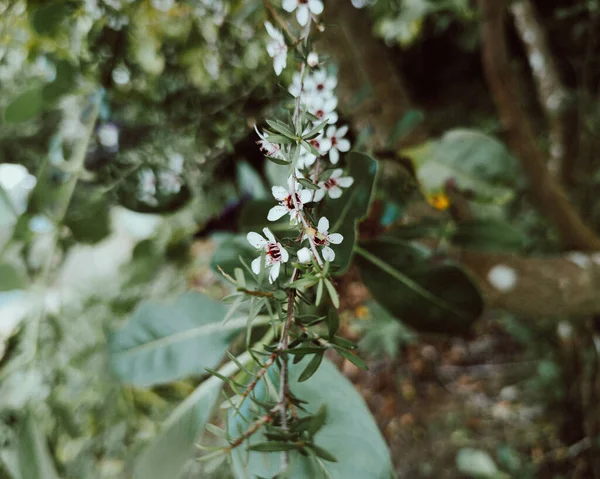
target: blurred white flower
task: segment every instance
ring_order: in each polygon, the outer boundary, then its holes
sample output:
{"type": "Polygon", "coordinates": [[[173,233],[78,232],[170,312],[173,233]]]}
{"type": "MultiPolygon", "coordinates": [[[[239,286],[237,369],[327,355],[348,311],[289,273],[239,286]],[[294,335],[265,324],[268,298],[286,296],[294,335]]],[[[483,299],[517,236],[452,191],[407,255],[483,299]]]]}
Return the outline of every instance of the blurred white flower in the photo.
{"type": "Polygon", "coordinates": [[[282,32],[278,30],[269,22],[265,22],[265,27],[271,39],[267,45],[267,52],[273,60],[274,69],[278,77],[286,66],[287,62],[287,46],[282,32]]]}
{"type": "Polygon", "coordinates": [[[296,17],[299,24],[304,26],[308,23],[311,14],[318,15],[322,13],[324,9],[323,1],[319,0],[283,0],[283,9],[290,13],[296,10],[296,17]]]}

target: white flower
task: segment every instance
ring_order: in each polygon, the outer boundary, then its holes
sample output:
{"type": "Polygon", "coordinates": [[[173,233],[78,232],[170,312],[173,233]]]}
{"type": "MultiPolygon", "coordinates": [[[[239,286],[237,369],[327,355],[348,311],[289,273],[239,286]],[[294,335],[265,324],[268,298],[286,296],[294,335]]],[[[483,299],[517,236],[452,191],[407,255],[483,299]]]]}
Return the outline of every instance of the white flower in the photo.
{"type": "MultiPolygon", "coordinates": [[[[285,249],[276,239],[270,230],[265,227],[263,233],[267,239],[263,238],[260,234],[250,231],[247,235],[248,242],[257,249],[266,251],[265,261],[266,266],[270,268],[269,277],[269,282],[272,283],[276,280],[280,272],[281,263],[289,261],[289,254],[285,249]]],[[[260,274],[262,255],[252,261],[251,265],[252,271],[256,274],[260,274]]]]}
{"type": "Polygon", "coordinates": [[[329,151],[330,160],[333,164],[337,164],[339,160],[339,152],[346,152],[350,150],[350,142],[344,137],[348,131],[348,127],[344,126],[337,128],[334,126],[329,126],[326,131],[326,137],[321,143],[325,151],[329,151]]]}
{"type": "Polygon", "coordinates": [[[351,177],[342,177],[343,169],[335,169],[327,180],[319,183],[320,189],[314,194],[314,201],[321,201],[327,192],[332,199],[340,198],[343,192],[341,188],[348,188],[354,183],[354,179],[351,177]]]}
{"type": "Polygon", "coordinates": [[[155,173],[149,168],[141,169],[138,175],[139,179],[138,190],[138,199],[146,204],[154,206],[158,204],[158,202],[155,196],[156,194],[156,189],[157,179],[155,173]]]}
{"type": "Polygon", "coordinates": [[[298,72],[294,72],[292,80],[292,82],[288,88],[289,93],[294,97],[297,98],[301,94],[303,89],[302,86],[302,75],[298,72]]]}
{"type": "Polygon", "coordinates": [[[311,52],[307,57],[307,63],[311,68],[315,68],[318,64],[319,62],[319,58],[317,53],[313,52],[311,52]]]}
{"type": "Polygon", "coordinates": [[[180,192],[182,185],[182,181],[180,177],[172,171],[168,170],[164,170],[159,172],[158,178],[160,186],[161,191],[168,194],[175,194],[180,192]]]}
{"type": "Polygon", "coordinates": [[[312,93],[305,101],[308,111],[318,118],[315,124],[317,124],[327,120],[328,124],[333,124],[337,122],[338,116],[335,110],[337,106],[337,99],[335,96],[325,97],[312,93]]]}
{"type": "Polygon", "coordinates": [[[294,204],[291,193],[286,188],[279,186],[272,186],[272,193],[275,199],[279,201],[279,205],[272,207],[269,212],[267,219],[270,221],[277,221],[286,214],[290,214],[290,221],[297,222],[299,213],[303,208],[303,204],[311,201],[312,195],[310,191],[301,189],[300,185],[296,182],[296,189],[295,196],[297,207],[294,204]]]}
{"type": "Polygon", "coordinates": [[[343,240],[343,236],[338,233],[329,234],[329,220],[325,217],[321,217],[318,223],[317,231],[312,230],[308,234],[316,245],[322,247],[322,255],[325,260],[331,262],[335,259],[335,253],[329,246],[329,244],[340,244],[343,240]]]}
{"type": "MultiPolygon", "coordinates": [[[[316,137],[308,141],[319,153],[319,156],[322,156],[326,154],[331,146],[330,140],[324,141],[323,134],[321,133],[316,137]]],[[[304,168],[313,165],[317,158],[317,156],[310,150],[304,147],[300,154],[300,157],[298,161],[298,168],[304,168]]]]}
{"type": "Polygon", "coordinates": [[[317,70],[307,77],[305,81],[305,89],[318,96],[327,97],[333,96],[337,83],[337,79],[335,75],[328,75],[327,71],[323,69],[317,70]]]}
{"type": "Polygon", "coordinates": [[[296,16],[298,23],[303,26],[307,24],[310,18],[310,14],[318,15],[322,13],[324,8],[323,2],[320,0],[283,0],[282,8],[288,12],[292,12],[297,9],[296,16]]]}
{"type": "Polygon", "coordinates": [[[257,135],[262,139],[256,142],[259,146],[260,150],[267,156],[283,159],[283,156],[281,152],[281,146],[277,144],[273,143],[268,140],[268,135],[260,133],[255,125],[254,127],[257,135]]]}
{"type": "Polygon", "coordinates": [[[115,124],[111,123],[105,123],[98,127],[97,132],[98,139],[101,145],[110,151],[117,151],[119,146],[119,129],[115,124]]]}
{"type": "Polygon", "coordinates": [[[297,251],[298,262],[303,264],[310,263],[312,258],[312,253],[309,248],[305,247],[304,247],[297,251]]]}
{"type": "Polygon", "coordinates": [[[286,67],[287,61],[287,46],[282,32],[278,30],[269,22],[265,22],[265,27],[271,39],[267,45],[267,51],[270,57],[273,58],[275,72],[279,76],[284,68],[286,67]]]}

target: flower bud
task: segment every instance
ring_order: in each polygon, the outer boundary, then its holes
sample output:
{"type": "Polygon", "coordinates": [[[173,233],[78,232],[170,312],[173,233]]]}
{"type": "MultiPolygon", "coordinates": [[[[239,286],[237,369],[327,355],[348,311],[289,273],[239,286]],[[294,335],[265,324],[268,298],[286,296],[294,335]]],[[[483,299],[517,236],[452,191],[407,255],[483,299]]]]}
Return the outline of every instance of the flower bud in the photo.
{"type": "Polygon", "coordinates": [[[312,68],[316,67],[318,65],[319,61],[318,54],[314,52],[312,52],[308,55],[307,60],[307,64],[312,68]]]}

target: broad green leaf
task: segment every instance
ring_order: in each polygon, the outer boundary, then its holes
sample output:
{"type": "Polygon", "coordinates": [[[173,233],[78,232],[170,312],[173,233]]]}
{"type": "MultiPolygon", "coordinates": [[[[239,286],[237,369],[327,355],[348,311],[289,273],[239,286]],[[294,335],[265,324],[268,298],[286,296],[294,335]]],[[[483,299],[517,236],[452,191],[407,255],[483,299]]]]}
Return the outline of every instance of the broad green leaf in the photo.
{"type": "Polygon", "coordinates": [[[33,88],[22,93],[5,107],[3,114],[4,120],[8,123],[20,123],[31,119],[37,116],[42,111],[43,105],[43,101],[42,90],[39,88],[33,88]]]}
{"type": "Polygon", "coordinates": [[[155,384],[165,383],[193,375],[205,374],[205,368],[215,367],[223,356],[232,333],[245,327],[246,318],[231,320],[223,324],[227,309],[222,303],[215,301],[200,293],[190,292],[180,297],[176,302],[169,304],[146,302],[139,306],[127,323],[120,329],[110,334],[108,340],[110,368],[121,382],[141,387],[148,387],[155,384]]]}
{"type": "Polygon", "coordinates": [[[18,450],[20,471],[23,478],[30,479],[59,479],[54,463],[47,445],[45,437],[40,430],[34,418],[31,413],[27,413],[24,419],[20,430],[18,434],[18,450]]]}
{"type": "MultiPolygon", "coordinates": [[[[223,383],[218,377],[214,376],[207,379],[174,410],[162,426],[158,435],[154,440],[137,458],[134,465],[133,479],[161,479],[170,478],[175,479],[179,477],[186,461],[193,457],[195,445],[204,429],[219,398],[219,394],[223,383]]],[[[251,359],[250,353],[245,352],[234,361],[228,363],[219,369],[219,375],[229,377],[239,370],[238,364],[247,364],[251,359]]]]}
{"type": "Polygon", "coordinates": [[[455,129],[448,132],[438,140],[432,141],[418,148],[402,152],[413,160],[418,178],[425,193],[430,194],[442,191],[447,180],[454,180],[460,189],[473,191],[477,198],[498,203],[504,203],[512,198],[513,194],[512,184],[517,176],[517,163],[502,143],[494,138],[476,130],[462,129],[455,129]]]}
{"type": "Polygon", "coordinates": [[[357,249],[361,277],[375,299],[394,316],[418,330],[427,332],[456,334],[466,332],[483,311],[483,301],[476,287],[464,271],[450,262],[431,261],[430,254],[426,249],[394,238],[384,238],[363,243],[357,249]]]}
{"type": "Polygon", "coordinates": [[[193,457],[196,443],[206,424],[219,397],[222,381],[216,377],[211,377],[205,381],[173,411],[162,427],[157,437],[137,458],[134,465],[133,479],[150,479],[179,478],[186,461],[193,457]]]}
{"type": "MultiPolygon", "coordinates": [[[[392,477],[392,466],[387,446],[371,414],[362,398],[350,382],[325,358],[317,371],[309,380],[298,384],[298,377],[312,358],[307,358],[290,368],[290,385],[292,393],[299,398],[309,402],[304,406],[314,415],[322,405],[326,407],[327,413],[325,425],[315,434],[315,445],[332,455],[339,462],[329,462],[322,459],[320,465],[314,459],[302,456],[294,450],[289,453],[290,468],[286,477],[290,479],[318,479],[324,477],[335,479],[362,478],[375,479],[388,479],[392,477]]],[[[273,477],[278,473],[280,465],[280,454],[273,453],[247,452],[245,444],[234,450],[232,454],[233,471],[236,478],[260,477],[273,477]]],[[[240,417],[230,414],[229,430],[231,437],[237,437],[240,430],[244,431],[248,425],[240,417]]],[[[241,406],[241,414],[248,416],[254,408],[248,400],[241,406]]],[[[251,437],[250,445],[265,442],[263,433],[258,433],[251,437]]],[[[264,383],[262,381],[257,388],[257,398],[266,399],[264,383]]],[[[278,384],[275,370],[273,370],[273,384],[278,384]]]]}
{"type": "Polygon", "coordinates": [[[349,189],[345,190],[341,198],[332,200],[329,196],[323,200],[323,205],[319,212],[321,216],[327,217],[330,222],[330,233],[340,233],[345,238],[341,244],[332,246],[336,255],[335,259],[332,264],[335,268],[333,272],[336,276],[346,272],[353,256],[354,246],[357,240],[357,224],[367,216],[374,190],[374,184],[377,171],[377,161],[364,154],[351,151],[346,157],[348,166],[346,175],[354,178],[354,183],[349,189]]]}
{"type": "Polygon", "coordinates": [[[525,243],[526,239],[522,232],[508,223],[500,220],[488,219],[480,219],[464,223],[459,224],[451,237],[451,242],[456,245],[460,246],[489,251],[518,251],[522,249],[525,243]]]}
{"type": "Polygon", "coordinates": [[[265,185],[261,177],[255,169],[246,161],[238,161],[236,163],[238,188],[241,193],[250,195],[250,197],[258,199],[265,199],[271,197],[270,192],[267,192],[265,185]]]}

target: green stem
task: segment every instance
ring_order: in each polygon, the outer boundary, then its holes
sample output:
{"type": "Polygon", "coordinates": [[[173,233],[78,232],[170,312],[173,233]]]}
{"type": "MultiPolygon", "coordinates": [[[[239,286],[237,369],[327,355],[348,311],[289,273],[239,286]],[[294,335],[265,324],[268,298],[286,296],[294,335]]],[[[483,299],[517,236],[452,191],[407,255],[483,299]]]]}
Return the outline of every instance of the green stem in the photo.
{"type": "MultiPolygon", "coordinates": [[[[50,276],[58,244],[61,226],[65,218],[77,184],[83,172],[87,150],[93,133],[99,110],[99,103],[98,98],[94,98],[92,104],[92,110],[89,117],[85,136],[75,147],[69,166],[71,176],[64,185],[60,201],[56,209],[55,226],[49,253],[43,266],[37,284],[41,293],[45,293],[50,281],[50,276]]],[[[23,360],[3,370],[0,376],[1,380],[14,371],[27,365],[34,360],[37,354],[39,338],[40,325],[46,314],[45,298],[40,294],[38,309],[32,320],[31,327],[32,332],[31,345],[23,360]]]]}

